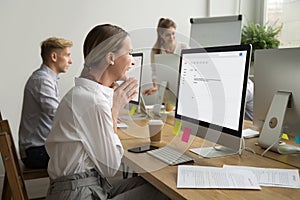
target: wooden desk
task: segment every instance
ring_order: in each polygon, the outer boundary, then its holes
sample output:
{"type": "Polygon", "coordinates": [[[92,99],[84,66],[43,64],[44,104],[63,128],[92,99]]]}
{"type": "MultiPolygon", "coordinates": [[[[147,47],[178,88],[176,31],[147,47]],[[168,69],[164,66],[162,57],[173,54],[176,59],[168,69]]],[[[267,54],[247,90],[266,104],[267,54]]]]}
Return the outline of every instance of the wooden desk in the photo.
{"type": "MultiPolygon", "coordinates": [[[[120,140],[138,138],[148,138],[149,136],[148,127],[147,123],[149,119],[148,118],[146,119],[130,120],[124,121],[128,126],[128,128],[122,129],[118,129],[118,133],[120,140]]],[[[174,123],[174,116],[173,114],[165,115],[165,116],[162,120],[166,123],[164,124],[173,125],[174,123]]],[[[165,136],[167,135],[163,135],[163,137],[165,136]]]]}
{"type": "MultiPolygon", "coordinates": [[[[280,154],[269,150],[264,156],[275,160],[281,162],[288,164],[297,168],[300,168],[300,154],[280,154]]],[[[253,149],[257,154],[261,155],[265,150],[258,145],[258,138],[253,138],[251,139],[245,139],[246,147],[253,149]]],[[[255,129],[251,121],[245,121],[244,126],[244,128],[248,128],[255,129]]],[[[284,141],[288,143],[296,146],[300,146],[299,144],[296,144],[294,138],[290,138],[290,140],[286,141],[284,141]]]]}
{"type": "MultiPolygon", "coordinates": [[[[222,200],[226,199],[230,200],[235,199],[260,199],[264,200],[269,199],[277,199],[284,200],[299,199],[300,193],[300,189],[283,188],[275,187],[262,187],[262,190],[237,190],[215,189],[176,189],[177,177],[177,166],[169,166],[151,156],[146,153],[135,154],[125,151],[124,159],[123,161],[131,168],[138,173],[150,183],[172,199],[208,199],[213,200],[222,199],[222,200]]],[[[241,165],[245,166],[277,168],[293,168],[292,166],[264,157],[254,154],[245,150],[241,156],[237,155],[209,159],[200,157],[188,151],[189,148],[201,146],[202,141],[200,138],[192,136],[191,137],[188,144],[181,142],[178,144],[178,148],[186,150],[186,154],[194,157],[195,161],[194,165],[211,166],[221,167],[225,164],[234,165],[241,165]]],[[[128,137],[121,140],[125,150],[126,149],[149,143],[149,138],[132,138],[128,137]]],[[[165,123],[163,130],[163,140],[160,145],[163,146],[170,142],[176,143],[177,138],[172,132],[173,127],[165,123]]],[[[124,136],[124,132],[120,131],[120,134],[124,136]]]]}

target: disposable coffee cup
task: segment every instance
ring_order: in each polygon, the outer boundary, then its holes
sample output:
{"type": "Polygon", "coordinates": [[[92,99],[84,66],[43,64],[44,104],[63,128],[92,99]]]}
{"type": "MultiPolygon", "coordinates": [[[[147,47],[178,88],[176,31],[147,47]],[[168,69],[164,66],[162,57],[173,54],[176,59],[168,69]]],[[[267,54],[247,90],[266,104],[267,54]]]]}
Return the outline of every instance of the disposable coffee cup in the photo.
{"type": "Polygon", "coordinates": [[[164,124],[162,120],[149,120],[148,122],[149,130],[149,134],[151,143],[159,143],[161,140],[161,130],[164,124]]]}
{"type": "Polygon", "coordinates": [[[166,103],[165,108],[166,111],[170,112],[174,110],[174,104],[172,103],[166,103]]]}

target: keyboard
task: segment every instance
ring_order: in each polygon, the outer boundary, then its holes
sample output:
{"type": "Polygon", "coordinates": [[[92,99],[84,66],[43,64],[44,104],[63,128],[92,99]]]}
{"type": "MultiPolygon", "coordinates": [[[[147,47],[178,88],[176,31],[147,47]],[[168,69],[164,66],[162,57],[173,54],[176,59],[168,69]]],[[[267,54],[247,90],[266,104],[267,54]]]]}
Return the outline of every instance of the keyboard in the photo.
{"type": "Polygon", "coordinates": [[[164,148],[154,149],[156,150],[147,151],[147,153],[156,158],[168,164],[169,165],[176,165],[189,162],[193,162],[194,160],[193,158],[182,153],[172,148],[168,147],[162,147],[164,148]]]}

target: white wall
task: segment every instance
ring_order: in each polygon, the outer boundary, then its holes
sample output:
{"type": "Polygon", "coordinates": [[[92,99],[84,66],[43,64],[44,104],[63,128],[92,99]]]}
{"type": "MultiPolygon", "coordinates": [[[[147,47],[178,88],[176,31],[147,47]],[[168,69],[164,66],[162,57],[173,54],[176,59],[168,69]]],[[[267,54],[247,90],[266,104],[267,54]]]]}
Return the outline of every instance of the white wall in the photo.
{"type": "Polygon", "coordinates": [[[263,23],[264,19],[263,13],[264,11],[264,7],[263,6],[266,0],[208,0],[207,4],[208,8],[207,12],[208,16],[217,16],[232,15],[243,14],[243,24],[245,24],[248,20],[253,21],[257,23],[263,23]]]}
{"type": "MultiPolygon", "coordinates": [[[[224,1],[220,0],[220,4],[213,2],[219,0],[211,0],[210,5],[208,0],[191,0],[187,1],[175,0],[153,0],[149,1],[135,0],[111,0],[107,1],[101,0],[54,0],[50,1],[42,0],[16,0],[6,1],[2,0],[0,3],[0,22],[1,26],[0,49],[1,66],[0,81],[0,109],[4,118],[9,119],[14,136],[15,141],[19,141],[17,135],[22,103],[24,85],[27,79],[33,71],[39,67],[41,63],[40,55],[40,42],[48,37],[53,36],[64,37],[73,41],[74,45],[71,49],[73,62],[72,66],[66,74],[61,75],[59,82],[60,95],[63,96],[73,85],[73,80],[81,71],[83,62],[82,49],[83,41],[87,33],[94,25],[104,23],[110,23],[118,25],[135,35],[136,31],[152,28],[150,32],[151,37],[145,36],[144,38],[148,42],[140,45],[152,46],[156,38],[155,33],[155,28],[160,17],[168,17],[174,20],[177,24],[177,31],[183,36],[189,37],[190,31],[190,26],[189,19],[192,17],[206,17],[210,11],[210,16],[221,14],[237,14],[237,1],[230,0],[225,8],[222,5],[224,1]],[[233,6],[234,11],[230,10],[233,6]]],[[[149,70],[144,77],[150,80],[149,70]]],[[[0,165],[0,175],[3,174],[3,167],[0,165]]],[[[249,2],[253,0],[242,0],[249,2]]]]}
{"type": "MultiPolygon", "coordinates": [[[[58,36],[70,39],[74,42],[74,46],[71,48],[73,63],[71,67],[67,73],[62,75],[59,83],[60,95],[63,96],[73,85],[73,80],[81,71],[83,62],[82,49],[83,40],[88,32],[94,25],[104,23],[110,23],[118,25],[122,27],[129,32],[137,29],[150,28],[155,28],[160,17],[168,17],[174,20],[177,24],[179,32],[185,35],[189,35],[190,26],[189,21],[190,17],[200,16],[205,16],[206,4],[206,0],[189,0],[189,3],[184,3],[179,0],[153,0],[149,1],[133,0],[126,1],[120,0],[112,0],[108,1],[100,0],[54,0],[50,1],[34,0],[12,0],[12,1],[0,1],[0,25],[1,23],[0,52],[1,57],[0,90],[1,94],[0,101],[0,109],[4,118],[9,119],[16,142],[22,103],[24,85],[27,79],[34,70],[39,67],[41,63],[40,55],[40,42],[46,38],[52,36],[58,36]]],[[[151,47],[155,40],[155,33],[152,38],[147,38],[151,43],[151,47]]]]}

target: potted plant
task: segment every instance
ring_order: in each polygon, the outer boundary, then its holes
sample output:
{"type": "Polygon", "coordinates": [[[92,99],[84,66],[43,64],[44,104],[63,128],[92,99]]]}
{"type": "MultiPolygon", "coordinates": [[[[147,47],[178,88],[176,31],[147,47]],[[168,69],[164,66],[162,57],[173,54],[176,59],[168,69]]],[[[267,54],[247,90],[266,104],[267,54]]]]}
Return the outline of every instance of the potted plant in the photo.
{"type": "Polygon", "coordinates": [[[247,24],[243,26],[242,30],[241,41],[242,44],[252,44],[252,53],[251,60],[253,64],[254,58],[254,51],[257,49],[267,49],[278,48],[280,44],[280,42],[277,38],[282,29],[282,25],[278,27],[275,26],[276,22],[275,23],[271,25],[267,23],[264,25],[257,24],[253,22],[248,22],[247,24]]]}

